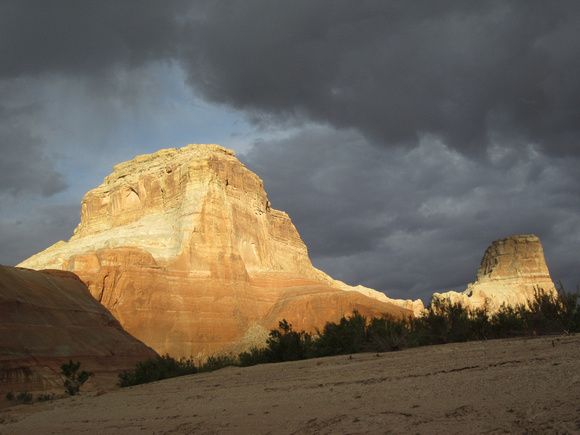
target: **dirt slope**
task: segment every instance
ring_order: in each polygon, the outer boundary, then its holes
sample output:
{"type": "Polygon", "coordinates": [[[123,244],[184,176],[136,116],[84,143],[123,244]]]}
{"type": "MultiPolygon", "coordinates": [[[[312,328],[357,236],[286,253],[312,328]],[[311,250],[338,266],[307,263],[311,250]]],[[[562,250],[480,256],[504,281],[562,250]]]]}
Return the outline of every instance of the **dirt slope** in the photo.
{"type": "Polygon", "coordinates": [[[82,363],[82,369],[94,373],[86,385],[95,389],[115,385],[118,373],[131,368],[139,361],[156,356],[153,350],[126,332],[106,308],[94,299],[85,285],[77,276],[70,272],[54,270],[37,271],[0,265],[0,408],[6,392],[63,392],[63,382],[60,367],[71,359],[82,363]]]}
{"type": "Polygon", "coordinates": [[[217,372],[197,375],[107,393],[99,396],[89,395],[42,404],[16,407],[0,413],[0,434],[42,433],[90,433],[113,434],[151,433],[316,434],[373,433],[580,433],[580,336],[561,336],[524,339],[499,340],[427,347],[378,355],[364,354],[242,368],[227,368],[217,372]]]}

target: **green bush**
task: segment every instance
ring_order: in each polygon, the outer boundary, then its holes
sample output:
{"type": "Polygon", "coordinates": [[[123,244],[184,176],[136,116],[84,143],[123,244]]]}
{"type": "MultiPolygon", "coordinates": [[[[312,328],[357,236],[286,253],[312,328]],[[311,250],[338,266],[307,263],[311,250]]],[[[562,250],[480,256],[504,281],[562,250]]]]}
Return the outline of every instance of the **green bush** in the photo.
{"type": "Polygon", "coordinates": [[[39,396],[38,396],[36,400],[39,402],[51,401],[54,400],[54,394],[48,394],[46,393],[39,396]]]}
{"type": "Polygon", "coordinates": [[[417,326],[423,329],[425,333],[424,336],[427,341],[422,344],[442,344],[452,342],[462,342],[470,339],[472,331],[472,316],[470,310],[464,307],[459,303],[452,303],[448,300],[440,299],[436,298],[428,308],[426,313],[419,320],[417,326]]]}
{"type": "Polygon", "coordinates": [[[81,364],[80,362],[74,363],[70,359],[68,364],[63,364],[61,367],[61,373],[65,378],[64,382],[65,392],[72,396],[80,392],[80,387],[88,380],[91,374],[85,371],[81,371],[80,373],[77,373],[79,369],[81,364]]]}
{"type": "Polygon", "coordinates": [[[31,393],[25,392],[20,393],[16,395],[12,392],[10,392],[6,394],[6,399],[10,401],[12,405],[29,404],[31,404],[33,400],[33,397],[31,393]]]}
{"type": "Polygon", "coordinates": [[[298,332],[292,330],[292,326],[284,318],[279,324],[279,328],[271,331],[267,343],[265,354],[267,362],[275,362],[292,361],[306,359],[309,355],[312,348],[312,343],[311,336],[304,331],[298,332]]]}
{"type": "Polygon", "coordinates": [[[177,360],[167,355],[163,355],[143,361],[137,363],[136,368],[131,371],[126,371],[119,374],[119,381],[117,385],[121,387],[127,387],[156,381],[164,379],[193,374],[198,372],[192,359],[186,359],[177,360]]]}
{"type": "MultiPolygon", "coordinates": [[[[20,393],[16,395],[11,391],[6,394],[6,399],[10,401],[12,405],[27,404],[31,404],[33,401],[33,394],[26,392],[20,393]]],[[[41,402],[54,400],[54,394],[49,394],[45,393],[37,397],[35,401],[41,402]]]]}
{"type": "Polygon", "coordinates": [[[525,335],[535,335],[576,332],[580,331],[580,306],[578,302],[579,295],[565,292],[560,284],[558,291],[554,293],[549,293],[540,288],[536,289],[534,299],[529,303],[529,307],[522,305],[511,307],[503,306],[491,317],[490,321],[493,338],[501,338],[525,335]]]}
{"type": "Polygon", "coordinates": [[[559,302],[561,306],[561,322],[566,333],[575,332],[580,332],[580,305],[579,301],[580,297],[580,289],[577,288],[577,293],[571,293],[564,291],[562,284],[558,282],[559,286],[558,292],[559,294],[559,302]]]}
{"type": "Polygon", "coordinates": [[[270,362],[268,353],[268,349],[264,348],[259,348],[253,347],[248,351],[244,351],[238,355],[238,366],[244,367],[268,363],[270,362]]]}
{"type": "Polygon", "coordinates": [[[342,317],[339,323],[328,322],[323,329],[315,343],[315,353],[317,357],[357,353],[369,349],[367,337],[367,318],[355,310],[350,317],[342,317]]]}
{"type": "Polygon", "coordinates": [[[530,307],[528,311],[524,313],[527,319],[528,327],[536,333],[541,334],[558,333],[574,331],[578,330],[578,294],[571,294],[564,291],[560,283],[560,289],[556,294],[552,293],[548,293],[539,288],[536,289],[534,300],[530,303],[530,307]]]}
{"type": "Polygon", "coordinates": [[[424,315],[414,321],[414,326],[422,335],[421,345],[437,344],[494,338],[504,338],[538,334],[567,333],[580,330],[580,307],[578,303],[578,294],[571,294],[564,292],[562,288],[556,293],[549,293],[538,287],[533,299],[528,306],[520,305],[514,307],[510,306],[503,306],[490,317],[484,309],[471,310],[458,303],[453,304],[448,300],[434,299],[424,315]]]}
{"type": "Polygon", "coordinates": [[[380,318],[372,318],[366,328],[366,333],[367,351],[378,352],[394,351],[416,346],[420,339],[420,334],[413,329],[413,325],[411,319],[406,318],[396,319],[384,316],[380,318]]]}
{"type": "Polygon", "coordinates": [[[481,308],[470,311],[469,318],[470,320],[469,325],[470,329],[469,334],[469,340],[484,340],[492,338],[492,329],[489,316],[485,308],[481,308]]]}
{"type": "Polygon", "coordinates": [[[237,358],[229,356],[209,356],[205,362],[199,366],[197,372],[209,372],[221,369],[222,368],[235,365],[237,364],[237,358]]]}

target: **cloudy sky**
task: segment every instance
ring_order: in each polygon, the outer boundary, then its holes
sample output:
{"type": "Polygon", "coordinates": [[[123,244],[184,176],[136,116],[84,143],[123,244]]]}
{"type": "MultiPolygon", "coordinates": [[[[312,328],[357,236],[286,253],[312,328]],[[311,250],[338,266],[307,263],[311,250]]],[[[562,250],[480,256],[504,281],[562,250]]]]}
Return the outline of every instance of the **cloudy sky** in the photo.
{"type": "Polygon", "coordinates": [[[482,255],[491,241],[512,235],[533,233],[540,237],[553,280],[561,280],[567,290],[576,290],[580,276],[580,1],[494,1],[273,1],[1,0],[0,13],[0,264],[14,265],[61,239],[67,240],[78,223],[82,196],[99,185],[115,164],[162,148],[179,147],[192,143],[216,143],[234,150],[241,161],[263,179],[272,207],[288,212],[306,244],[315,266],[352,285],[362,284],[385,292],[390,296],[428,300],[433,291],[462,290],[474,280],[482,255]]]}

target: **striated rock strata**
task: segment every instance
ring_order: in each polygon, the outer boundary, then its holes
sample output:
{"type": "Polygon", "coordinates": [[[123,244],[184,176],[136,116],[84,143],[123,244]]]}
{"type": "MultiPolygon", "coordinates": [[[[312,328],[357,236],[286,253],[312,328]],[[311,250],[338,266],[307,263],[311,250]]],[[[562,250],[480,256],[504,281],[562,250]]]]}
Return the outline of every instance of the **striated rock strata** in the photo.
{"type": "Polygon", "coordinates": [[[89,386],[115,385],[118,373],[133,368],[137,362],[156,355],[154,351],[127,333],[107,309],[96,301],[79,278],[72,273],[58,270],[37,271],[0,266],[0,391],[3,397],[6,392],[43,391],[51,390],[63,393],[63,381],[60,375],[60,366],[71,359],[81,362],[81,368],[96,374],[89,381],[89,386]]]}
{"type": "Polygon", "coordinates": [[[520,304],[527,304],[529,300],[533,300],[536,289],[540,288],[548,292],[556,291],[548,270],[539,238],[534,235],[518,235],[494,241],[487,249],[482,259],[475,283],[469,284],[467,290],[461,293],[453,292],[435,293],[433,298],[449,299],[453,302],[460,302],[465,306],[476,308],[486,307],[490,313],[496,312],[502,304],[514,306],[520,304]]]}
{"type": "Polygon", "coordinates": [[[38,269],[55,268],[74,272],[86,283],[92,295],[109,309],[126,330],[161,353],[167,352],[176,357],[201,357],[227,349],[238,343],[248,346],[259,340],[284,317],[297,328],[311,331],[356,309],[367,315],[393,314],[398,317],[422,310],[421,301],[393,301],[381,293],[362,287],[350,287],[329,277],[312,266],[305,246],[287,214],[272,208],[259,178],[236,159],[233,151],[214,145],[190,145],[180,149],[167,149],[117,165],[101,186],[87,193],[82,202],[81,222],[68,242],[60,242],[25,261],[20,266],[38,269]]]}

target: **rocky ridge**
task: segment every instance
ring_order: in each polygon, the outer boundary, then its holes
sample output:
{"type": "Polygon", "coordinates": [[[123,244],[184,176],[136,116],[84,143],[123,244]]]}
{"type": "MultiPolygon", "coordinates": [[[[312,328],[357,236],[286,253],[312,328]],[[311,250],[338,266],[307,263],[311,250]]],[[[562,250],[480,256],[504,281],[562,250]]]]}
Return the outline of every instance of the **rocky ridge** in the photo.
{"type": "Polygon", "coordinates": [[[47,270],[40,272],[32,270],[0,266],[0,393],[13,392],[51,391],[63,393],[63,381],[60,375],[60,366],[71,359],[82,362],[81,369],[94,373],[85,388],[114,385],[119,372],[133,368],[137,362],[157,355],[154,351],[127,333],[109,311],[92,297],[87,288],[77,276],[69,272],[58,270],[47,270]]]}
{"type": "Polygon", "coordinates": [[[538,237],[534,235],[517,235],[492,242],[485,252],[480,265],[475,283],[469,284],[466,290],[461,293],[456,292],[434,293],[433,298],[446,299],[454,303],[459,302],[466,307],[475,308],[486,308],[489,313],[494,313],[504,304],[510,306],[515,306],[520,304],[527,305],[529,300],[533,300],[535,292],[539,287],[547,292],[555,292],[556,290],[545,261],[542,245],[538,237]]]}
{"type": "Polygon", "coordinates": [[[287,214],[272,208],[260,179],[237,160],[233,151],[214,145],[190,145],[180,149],[167,149],[117,165],[101,186],[87,193],[82,202],[81,221],[68,243],[62,241],[18,265],[35,269],[59,269],[74,272],[85,282],[94,298],[106,306],[126,330],[159,352],[179,357],[201,357],[241,345],[246,347],[261,341],[280,319],[285,318],[297,329],[312,331],[356,309],[366,315],[390,314],[401,317],[423,309],[421,301],[391,300],[382,293],[362,287],[351,287],[330,277],[312,266],[305,246],[287,214]]]}

